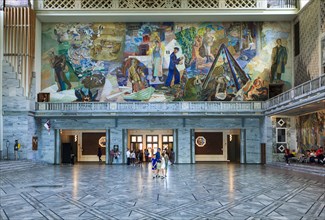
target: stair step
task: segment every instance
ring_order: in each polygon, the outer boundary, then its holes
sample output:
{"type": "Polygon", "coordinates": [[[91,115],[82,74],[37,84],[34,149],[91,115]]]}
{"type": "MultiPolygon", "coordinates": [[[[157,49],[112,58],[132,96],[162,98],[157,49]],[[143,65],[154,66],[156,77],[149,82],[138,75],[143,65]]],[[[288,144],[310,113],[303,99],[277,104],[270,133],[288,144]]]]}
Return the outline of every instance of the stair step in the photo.
{"type": "Polygon", "coordinates": [[[3,80],[4,84],[3,83],[3,88],[9,88],[14,87],[19,88],[20,86],[20,80],[18,79],[12,79],[14,78],[10,79],[3,80]]]}
{"type": "Polygon", "coordinates": [[[4,81],[8,79],[17,79],[17,74],[16,73],[11,71],[7,72],[3,71],[3,81],[4,81]]]}
{"type": "Polygon", "coordinates": [[[2,66],[3,72],[13,72],[13,67],[8,64],[6,64],[2,66]]]}
{"type": "Polygon", "coordinates": [[[5,96],[13,97],[17,96],[22,97],[24,96],[23,92],[23,88],[19,87],[19,88],[12,87],[14,88],[7,88],[3,87],[2,95],[5,96]]]}
{"type": "Polygon", "coordinates": [[[317,175],[324,176],[325,176],[325,166],[319,165],[300,164],[291,163],[290,165],[286,165],[286,163],[276,162],[268,164],[267,165],[267,166],[289,170],[300,172],[317,175]]]}
{"type": "Polygon", "coordinates": [[[26,99],[27,98],[23,96],[21,97],[14,97],[4,96],[3,99],[3,110],[12,110],[19,111],[29,110],[30,108],[30,101],[26,99]]]}

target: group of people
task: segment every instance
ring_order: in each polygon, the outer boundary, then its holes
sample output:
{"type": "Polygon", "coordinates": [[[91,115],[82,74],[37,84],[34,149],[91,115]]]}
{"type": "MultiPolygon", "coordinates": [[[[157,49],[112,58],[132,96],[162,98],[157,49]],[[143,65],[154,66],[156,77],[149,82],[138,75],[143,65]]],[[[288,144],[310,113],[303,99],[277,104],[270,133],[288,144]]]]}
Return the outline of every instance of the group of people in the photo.
{"type": "Polygon", "coordinates": [[[130,151],[129,148],[126,153],[127,159],[127,165],[135,166],[137,164],[140,166],[142,166],[143,158],[143,152],[140,150],[134,150],[130,151]]]}
{"type": "MultiPolygon", "coordinates": [[[[309,150],[306,150],[306,153],[299,158],[299,161],[308,163],[312,163],[325,164],[325,158],[324,160],[325,154],[323,147],[322,146],[317,149],[318,150],[313,149],[309,150]]],[[[290,149],[286,148],[285,151],[285,155],[284,155],[287,165],[289,165],[290,159],[296,156],[295,152],[292,152],[290,149]]]]}
{"type": "Polygon", "coordinates": [[[154,154],[150,157],[150,154],[148,149],[143,150],[145,151],[139,150],[133,150],[127,149],[126,155],[127,159],[127,165],[134,166],[138,165],[141,166],[143,162],[149,162],[151,159],[151,162],[154,162],[155,159],[157,163],[161,161],[160,156],[160,155],[165,154],[168,158],[166,161],[166,163],[169,161],[171,165],[174,164],[175,158],[175,154],[172,148],[169,154],[165,148],[162,154],[160,152],[160,148],[158,148],[156,153],[154,154]]]}
{"type": "MultiPolygon", "coordinates": [[[[168,164],[170,159],[168,155],[166,150],[163,150],[162,154],[160,151],[161,151],[159,147],[156,152],[153,156],[152,160],[152,164],[153,178],[159,178],[163,179],[167,177],[168,164]]],[[[173,164],[172,162],[171,165],[173,164]]],[[[173,152],[172,150],[171,152],[173,152]]]]}
{"type": "MultiPolygon", "coordinates": [[[[120,155],[120,152],[117,150],[111,149],[109,153],[109,157],[110,161],[109,159],[110,164],[112,164],[115,158],[117,161],[120,155]]],[[[102,161],[101,157],[103,153],[102,152],[101,146],[99,146],[97,151],[97,155],[100,163],[101,161],[102,163],[102,161]]]]}

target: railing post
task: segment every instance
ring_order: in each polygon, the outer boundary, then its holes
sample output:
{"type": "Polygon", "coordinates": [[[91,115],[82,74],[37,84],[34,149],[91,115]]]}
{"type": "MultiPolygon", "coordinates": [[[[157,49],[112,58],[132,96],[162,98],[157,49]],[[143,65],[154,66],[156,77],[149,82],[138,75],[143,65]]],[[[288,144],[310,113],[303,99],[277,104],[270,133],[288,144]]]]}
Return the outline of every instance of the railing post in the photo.
{"type": "Polygon", "coordinates": [[[225,9],[226,7],[226,1],[224,0],[220,0],[219,3],[219,8],[221,9],[225,9]]]}
{"type": "Polygon", "coordinates": [[[44,4],[43,0],[39,0],[36,2],[38,3],[34,5],[36,6],[34,6],[36,10],[40,10],[44,9],[44,4]]]}
{"type": "Polygon", "coordinates": [[[114,9],[118,9],[119,7],[119,0],[113,0],[112,3],[112,8],[114,9]]]}
{"type": "Polygon", "coordinates": [[[75,8],[73,9],[77,10],[81,9],[81,1],[79,0],[75,0],[75,8]]]}
{"type": "Polygon", "coordinates": [[[189,8],[188,5],[188,0],[182,0],[181,3],[181,7],[184,8],[189,8]]]}
{"type": "Polygon", "coordinates": [[[257,0],[257,8],[260,9],[267,9],[267,0],[257,0]]]}

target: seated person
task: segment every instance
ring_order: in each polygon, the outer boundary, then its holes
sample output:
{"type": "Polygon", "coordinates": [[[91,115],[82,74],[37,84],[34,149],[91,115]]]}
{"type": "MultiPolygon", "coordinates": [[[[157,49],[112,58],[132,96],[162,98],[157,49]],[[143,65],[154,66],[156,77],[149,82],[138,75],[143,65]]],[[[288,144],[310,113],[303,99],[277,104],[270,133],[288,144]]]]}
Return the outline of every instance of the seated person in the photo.
{"type": "Polygon", "coordinates": [[[287,165],[289,165],[289,158],[295,157],[294,156],[291,152],[289,148],[288,150],[287,146],[285,150],[285,155],[284,155],[287,165]]]}
{"type": "Polygon", "coordinates": [[[315,163],[316,161],[316,157],[317,159],[316,155],[315,150],[312,149],[309,155],[309,162],[311,163],[315,163]]]}
{"type": "Polygon", "coordinates": [[[320,147],[316,152],[315,154],[317,159],[318,159],[318,164],[324,163],[323,162],[324,158],[324,154],[323,147],[320,147]]]}

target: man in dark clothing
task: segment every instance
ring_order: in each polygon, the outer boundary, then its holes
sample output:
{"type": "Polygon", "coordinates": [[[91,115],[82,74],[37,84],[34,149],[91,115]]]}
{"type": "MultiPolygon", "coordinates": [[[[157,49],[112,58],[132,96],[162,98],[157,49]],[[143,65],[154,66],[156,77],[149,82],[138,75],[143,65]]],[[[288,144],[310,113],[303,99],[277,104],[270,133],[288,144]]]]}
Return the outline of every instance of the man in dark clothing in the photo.
{"type": "Polygon", "coordinates": [[[101,160],[102,152],[101,148],[99,145],[97,155],[99,159],[99,162],[103,161],[101,160]]]}
{"type": "Polygon", "coordinates": [[[183,60],[183,57],[177,58],[176,54],[178,53],[179,49],[178,47],[175,47],[173,52],[170,56],[169,70],[167,78],[165,84],[165,86],[169,87],[173,78],[174,77],[175,77],[174,84],[180,84],[180,74],[177,68],[176,69],[176,65],[180,64],[181,60],[183,60]]]}

